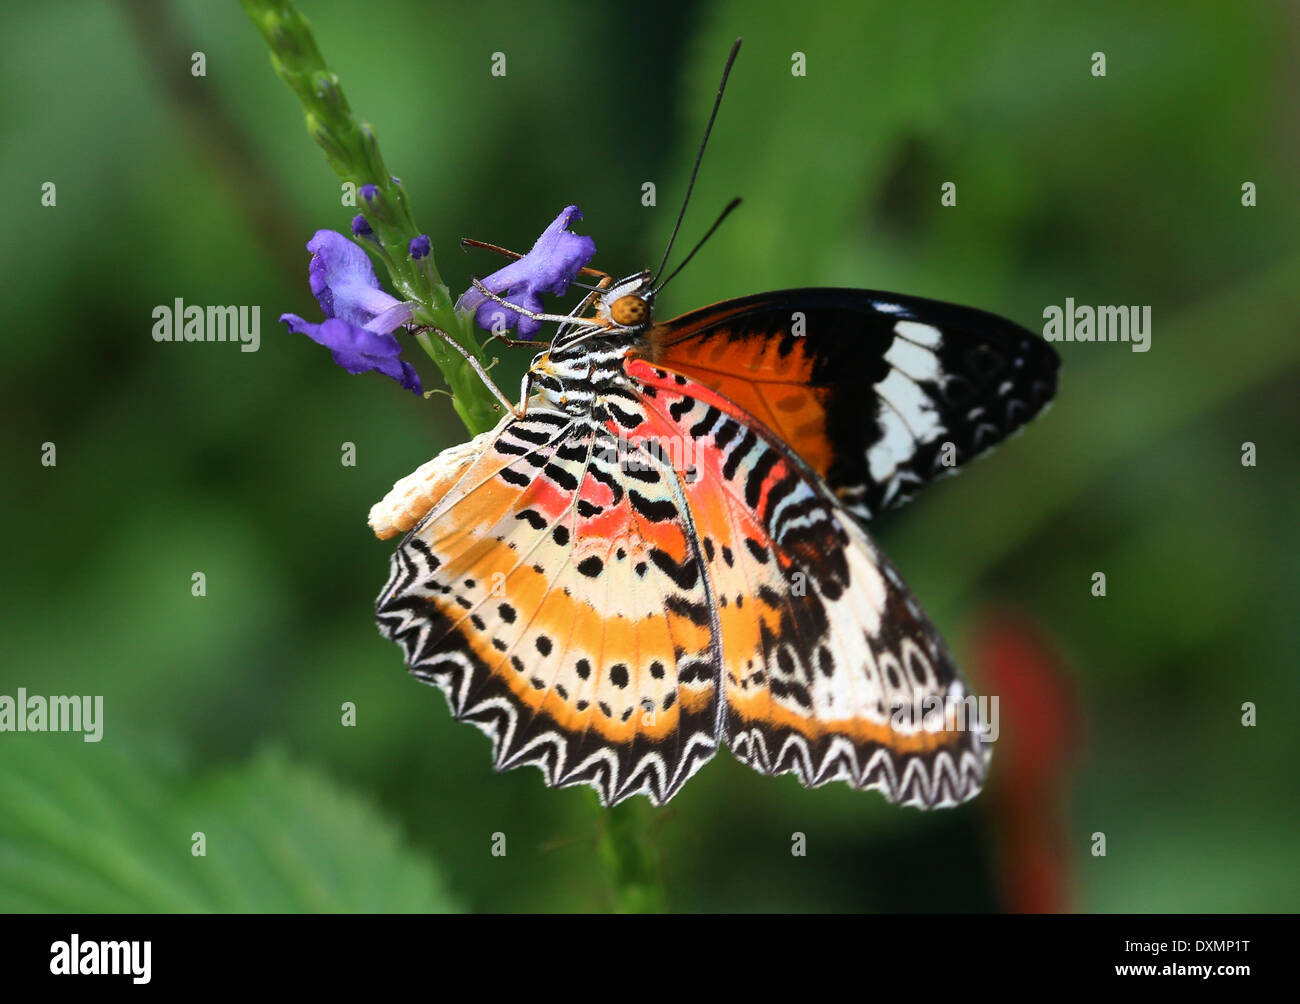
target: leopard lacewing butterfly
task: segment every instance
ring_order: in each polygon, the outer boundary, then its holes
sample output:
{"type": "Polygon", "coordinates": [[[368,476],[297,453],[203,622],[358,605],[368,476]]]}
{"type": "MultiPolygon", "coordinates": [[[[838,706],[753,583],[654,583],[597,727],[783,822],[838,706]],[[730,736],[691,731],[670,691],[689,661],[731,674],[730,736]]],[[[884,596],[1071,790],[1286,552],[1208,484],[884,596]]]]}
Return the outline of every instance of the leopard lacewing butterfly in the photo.
{"type": "Polygon", "coordinates": [[[868,522],[938,476],[981,454],[1034,417],[1055,394],[1057,357],[1042,340],[1010,321],[981,311],[913,297],[853,289],[817,288],[764,293],[721,302],[664,322],[653,318],[660,270],[601,280],[531,363],[522,403],[490,431],[444,452],[404,479],[371,511],[371,524],[382,539],[404,533],[376,608],[381,632],[401,646],[411,673],[443,690],[454,716],[488,734],[498,770],[536,764],[550,786],[591,785],[608,806],[638,793],[666,803],[721,744],[761,773],[793,773],[808,787],[836,780],[923,808],[955,805],[979,793],[990,756],[966,686],[941,637],[867,529],[868,522]]]}

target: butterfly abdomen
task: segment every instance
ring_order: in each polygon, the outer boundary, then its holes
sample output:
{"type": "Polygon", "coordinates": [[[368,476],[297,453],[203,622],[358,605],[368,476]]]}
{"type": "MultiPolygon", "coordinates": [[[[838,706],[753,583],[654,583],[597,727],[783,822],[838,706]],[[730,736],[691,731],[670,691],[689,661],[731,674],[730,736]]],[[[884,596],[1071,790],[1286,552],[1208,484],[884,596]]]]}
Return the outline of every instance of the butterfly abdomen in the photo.
{"type": "Polygon", "coordinates": [[[378,504],[373,505],[369,514],[369,524],[378,538],[387,539],[408,531],[417,524],[458,478],[488,447],[501,431],[499,427],[467,442],[443,451],[409,475],[400,479],[378,504]]]}

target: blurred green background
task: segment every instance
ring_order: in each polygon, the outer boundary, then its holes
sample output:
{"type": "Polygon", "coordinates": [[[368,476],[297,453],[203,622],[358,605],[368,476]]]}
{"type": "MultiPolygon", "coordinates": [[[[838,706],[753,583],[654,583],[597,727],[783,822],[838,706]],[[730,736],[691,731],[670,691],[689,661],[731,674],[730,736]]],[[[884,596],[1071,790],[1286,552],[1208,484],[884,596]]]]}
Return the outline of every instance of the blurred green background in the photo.
{"type": "MultiPolygon", "coordinates": [[[[619,274],[653,263],[664,245],[731,39],[745,37],[685,228],[690,242],[734,194],[746,201],[660,301],[661,317],[734,295],[798,285],[852,285],[936,297],[989,309],[1038,329],[1047,304],[1151,304],[1153,346],[1065,344],[1058,404],[1020,439],[881,522],[875,530],[975,681],[1030,693],[1005,719],[990,792],[959,810],[925,815],[837,785],[806,792],[791,778],[763,779],[721,753],[666,809],[636,808],[674,910],[896,910],[1287,911],[1299,909],[1295,752],[1283,721],[1297,706],[1297,397],[1300,201],[1297,196],[1300,16],[1286,3],[1087,4],[663,3],[626,15],[594,2],[448,4],[304,2],[357,115],[374,122],[389,168],[403,179],[448,283],[458,290],[497,262],[455,250],[461,235],[524,248],[566,203],[582,207],[601,267],[619,274]],[[1035,658],[1003,666],[988,633],[1038,638],[1035,658]],[[1023,780],[1028,762],[1060,765],[1047,779],[1023,780]],[[952,180],[959,205],[940,207],[940,184],[952,180]],[[642,182],[657,183],[658,207],[641,205],[642,182]],[[1108,596],[1090,595],[1093,572],[1108,574],[1108,596]],[[1258,727],[1241,726],[1245,701],[1257,702],[1258,727]],[[507,53],[507,76],[488,73],[495,51],[507,53]],[[1257,184],[1258,206],[1241,206],[1243,182],[1257,184]],[[806,53],[807,76],[791,76],[792,52],[806,53]],[[1245,441],[1258,445],[1258,467],[1241,465],[1245,441]],[[1107,76],[1090,73],[1094,51],[1106,53],[1107,76]],[[807,856],[791,855],[792,833],[806,834],[807,856]]],[[[7,12],[0,74],[0,187],[9,194],[9,235],[0,247],[10,356],[3,368],[5,545],[0,694],[103,694],[106,732],[98,745],[68,735],[0,734],[0,908],[8,910],[404,909],[603,910],[615,901],[596,849],[602,822],[585,790],[548,791],[533,770],[494,775],[485,737],[450,720],[441,696],[413,681],[371,620],[392,545],[373,540],[364,518],[391,483],[464,434],[444,396],[423,402],[375,376],[346,377],[320,348],[274,323],[283,310],[315,318],[303,245],[317,227],[347,228],[337,182],[237,3],[26,4],[7,12]],[[224,344],[155,344],[150,311],[181,296],[187,303],[261,305],[261,351],[224,344]],[[357,702],[358,726],[340,726],[342,702],[357,702]],[[205,53],[207,77],[190,76],[191,52],[205,53]],[[43,182],[57,183],[57,207],[40,205],[43,182]],[[193,832],[207,834],[207,857],[190,856],[193,832]],[[40,465],[42,443],[57,444],[57,467],[40,465]],[[357,467],[340,465],[342,443],[357,444],[357,467]],[[192,572],[206,573],[207,596],[191,596],[192,572]]],[[[500,364],[508,388],[530,353],[500,364]]]]}

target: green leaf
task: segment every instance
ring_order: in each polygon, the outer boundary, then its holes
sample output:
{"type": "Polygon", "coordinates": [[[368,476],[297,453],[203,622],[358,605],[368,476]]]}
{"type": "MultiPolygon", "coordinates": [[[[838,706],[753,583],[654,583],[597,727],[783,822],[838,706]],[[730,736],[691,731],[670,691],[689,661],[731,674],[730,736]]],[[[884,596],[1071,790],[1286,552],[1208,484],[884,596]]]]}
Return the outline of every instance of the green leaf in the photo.
{"type": "Polygon", "coordinates": [[[448,912],[457,909],[430,863],[406,846],[396,827],[358,796],[340,788],[320,771],[291,762],[281,751],[266,751],[244,764],[196,777],[172,751],[123,741],[84,743],[77,736],[6,736],[0,778],[0,912],[448,912]],[[191,853],[196,833],[204,834],[205,855],[191,853]]]}

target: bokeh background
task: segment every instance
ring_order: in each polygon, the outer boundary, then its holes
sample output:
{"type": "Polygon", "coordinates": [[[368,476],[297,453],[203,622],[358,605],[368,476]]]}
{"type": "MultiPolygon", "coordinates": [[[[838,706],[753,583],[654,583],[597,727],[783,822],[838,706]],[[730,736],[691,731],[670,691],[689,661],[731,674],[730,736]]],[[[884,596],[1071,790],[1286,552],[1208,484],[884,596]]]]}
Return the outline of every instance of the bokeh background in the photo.
{"type": "MultiPolygon", "coordinates": [[[[1057,406],[1006,447],[882,521],[875,530],[981,690],[1001,695],[1002,732],[988,793],[960,810],[925,815],[837,785],[807,792],[791,778],[763,779],[721,754],[664,810],[633,809],[671,910],[813,911],[1288,911],[1300,908],[1293,710],[1297,707],[1299,370],[1300,15],[1286,3],[904,5],[892,2],[657,4],[626,13],[589,1],[534,4],[303,3],[357,113],[375,124],[388,166],[403,179],[447,281],[458,289],[497,263],[456,249],[462,235],[524,248],[566,203],[579,204],[603,269],[625,273],[655,261],[667,237],[730,41],[745,38],[685,227],[690,242],[733,195],[746,201],[663,298],[661,317],[749,291],[818,284],[895,290],[982,306],[1038,329],[1047,304],[1150,304],[1153,346],[1066,344],[1057,406]],[[957,182],[958,206],[940,207],[942,182],[957,182]],[[641,205],[642,182],[657,183],[658,206],[641,205]],[[1093,572],[1107,573],[1107,596],[1090,595],[1093,572]],[[1258,705],[1258,726],[1242,727],[1243,702],[1258,705]],[[488,72],[495,51],[508,56],[504,79],[488,72]],[[807,77],[791,76],[793,52],[806,53],[807,77]],[[1241,205],[1245,181],[1258,186],[1258,206],[1241,205]],[[1091,75],[1093,52],[1106,53],[1107,76],[1091,75]]],[[[444,396],[422,402],[376,376],[347,377],[321,349],[274,323],[286,309],[314,318],[303,245],[317,227],[345,228],[352,211],[237,3],[24,4],[6,13],[0,71],[0,187],[7,193],[7,238],[0,242],[8,353],[2,371],[5,539],[0,694],[103,694],[105,737],[0,734],[0,909],[13,910],[604,910],[619,903],[601,852],[603,819],[584,789],[547,790],[534,770],[495,775],[480,733],[450,721],[441,695],[412,681],[371,620],[391,546],[371,538],[364,515],[396,479],[465,435],[444,396]],[[262,348],[153,342],[151,309],[178,296],[188,303],[261,305],[262,348]],[[342,702],[357,703],[357,727],[340,726],[342,702]],[[39,204],[43,182],[57,183],[57,207],[39,204]],[[57,467],[40,465],[42,443],[57,444],[57,467]],[[357,466],[341,466],[341,443],[357,444],[357,466]],[[189,75],[193,51],[206,54],[206,77],[189,75]],[[192,572],[206,573],[207,596],[191,596],[192,572]]],[[[515,385],[526,351],[499,364],[504,386],[515,385]]]]}

